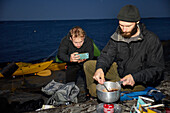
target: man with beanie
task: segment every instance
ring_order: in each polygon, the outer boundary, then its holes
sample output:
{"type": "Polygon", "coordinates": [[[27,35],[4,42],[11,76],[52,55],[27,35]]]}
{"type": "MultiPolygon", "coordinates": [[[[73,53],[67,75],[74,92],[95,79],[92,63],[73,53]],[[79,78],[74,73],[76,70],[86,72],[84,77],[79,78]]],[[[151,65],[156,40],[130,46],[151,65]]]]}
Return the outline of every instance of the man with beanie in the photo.
{"type": "Polygon", "coordinates": [[[163,50],[162,46],[158,37],[152,32],[146,29],[143,23],[140,23],[140,15],[138,10],[135,6],[131,5],[127,5],[122,7],[117,17],[119,21],[119,25],[116,30],[114,34],[110,38],[107,44],[103,49],[100,56],[99,56],[97,61],[92,60],[88,61],[84,64],[84,70],[86,75],[86,79],[87,87],[91,96],[96,97],[96,84],[100,83],[101,84],[108,80],[113,82],[118,81],[123,81],[122,89],[120,90],[127,91],[139,91],[144,90],[148,86],[154,86],[158,85],[163,78],[164,63],[163,50]]]}

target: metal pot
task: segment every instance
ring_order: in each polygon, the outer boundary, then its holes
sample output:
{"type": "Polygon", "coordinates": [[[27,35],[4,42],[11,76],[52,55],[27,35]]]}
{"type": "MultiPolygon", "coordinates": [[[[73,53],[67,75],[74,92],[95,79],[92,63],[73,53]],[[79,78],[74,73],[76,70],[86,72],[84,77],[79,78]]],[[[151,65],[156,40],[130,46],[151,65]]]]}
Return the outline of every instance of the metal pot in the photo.
{"type": "Polygon", "coordinates": [[[117,91],[105,92],[105,90],[104,92],[105,88],[102,84],[98,84],[96,87],[98,100],[99,98],[102,102],[107,103],[112,103],[117,101],[120,97],[121,83],[123,82],[116,82],[106,81],[108,82],[104,82],[104,85],[109,89],[117,89],[117,91]]]}

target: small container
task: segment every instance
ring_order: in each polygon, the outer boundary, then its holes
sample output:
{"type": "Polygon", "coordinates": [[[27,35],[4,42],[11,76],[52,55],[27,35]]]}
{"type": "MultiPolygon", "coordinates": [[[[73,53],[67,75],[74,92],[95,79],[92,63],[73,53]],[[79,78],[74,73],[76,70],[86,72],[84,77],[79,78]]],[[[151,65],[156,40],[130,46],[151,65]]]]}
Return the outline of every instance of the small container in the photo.
{"type": "MultiPolygon", "coordinates": [[[[96,109],[97,113],[104,113],[104,104],[106,103],[101,103],[99,104],[98,104],[96,109]]],[[[121,113],[122,111],[122,109],[120,105],[118,104],[114,104],[114,113],[121,113]]],[[[109,113],[109,112],[108,111],[108,113],[109,113]]]]}
{"type": "Polygon", "coordinates": [[[114,113],[114,105],[112,104],[105,104],[104,103],[103,108],[104,113],[114,113]]]}

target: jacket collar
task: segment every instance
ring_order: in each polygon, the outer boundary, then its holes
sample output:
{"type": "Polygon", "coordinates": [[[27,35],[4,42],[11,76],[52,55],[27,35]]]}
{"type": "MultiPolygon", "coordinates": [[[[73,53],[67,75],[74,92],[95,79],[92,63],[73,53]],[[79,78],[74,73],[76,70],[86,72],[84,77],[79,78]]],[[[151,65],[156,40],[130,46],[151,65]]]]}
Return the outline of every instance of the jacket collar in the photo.
{"type": "Polygon", "coordinates": [[[141,31],[142,25],[137,25],[140,31],[140,34],[136,37],[132,37],[128,39],[127,39],[123,37],[119,34],[119,27],[117,27],[116,32],[111,36],[111,40],[112,39],[116,41],[120,41],[124,42],[129,43],[133,41],[139,41],[143,40],[142,29],[141,31]]]}

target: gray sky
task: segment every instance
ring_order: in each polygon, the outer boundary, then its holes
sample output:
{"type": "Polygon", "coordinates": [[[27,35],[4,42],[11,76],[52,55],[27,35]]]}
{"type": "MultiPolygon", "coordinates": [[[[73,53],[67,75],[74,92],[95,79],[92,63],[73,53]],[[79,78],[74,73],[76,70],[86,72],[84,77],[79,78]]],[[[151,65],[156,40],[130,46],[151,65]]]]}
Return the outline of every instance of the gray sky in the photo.
{"type": "Polygon", "coordinates": [[[107,19],[116,18],[117,15],[121,7],[128,4],[136,5],[139,9],[142,18],[149,17],[170,17],[170,0],[0,0],[0,21],[9,20],[63,20],[84,19],[107,19]]]}

